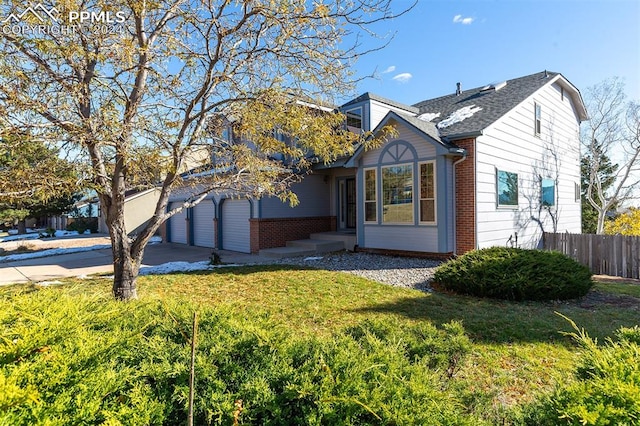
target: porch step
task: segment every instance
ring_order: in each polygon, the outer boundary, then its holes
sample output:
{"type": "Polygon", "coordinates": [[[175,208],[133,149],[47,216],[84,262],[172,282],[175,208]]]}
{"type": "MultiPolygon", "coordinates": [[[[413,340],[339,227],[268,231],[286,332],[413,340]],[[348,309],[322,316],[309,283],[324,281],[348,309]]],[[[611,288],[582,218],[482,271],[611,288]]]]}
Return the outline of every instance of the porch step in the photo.
{"type": "Polygon", "coordinates": [[[280,258],[304,256],[311,256],[316,254],[342,250],[346,249],[342,241],[337,241],[313,239],[288,241],[285,247],[270,248],[260,250],[259,254],[266,257],[280,259],[280,258]]]}
{"type": "Polygon", "coordinates": [[[344,243],[341,241],[337,241],[317,239],[308,239],[304,240],[289,241],[286,243],[287,247],[295,247],[303,249],[307,249],[312,250],[316,253],[321,253],[342,250],[344,250],[344,243]]]}
{"type": "Polygon", "coordinates": [[[342,241],[344,245],[344,249],[351,251],[354,251],[357,242],[355,233],[349,234],[341,232],[323,232],[321,233],[314,233],[310,235],[310,239],[325,240],[338,241],[342,241]]]}

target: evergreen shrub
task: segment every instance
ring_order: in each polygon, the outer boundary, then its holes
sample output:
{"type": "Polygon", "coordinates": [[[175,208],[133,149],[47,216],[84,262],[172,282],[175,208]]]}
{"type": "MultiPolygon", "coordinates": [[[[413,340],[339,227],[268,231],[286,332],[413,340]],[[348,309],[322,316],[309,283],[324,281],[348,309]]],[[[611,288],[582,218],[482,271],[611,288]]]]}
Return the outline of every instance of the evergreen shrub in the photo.
{"type": "Polygon", "coordinates": [[[563,300],[584,296],[593,285],[591,270],[559,252],[500,247],[493,247],[469,252],[438,267],[434,276],[435,284],[449,291],[476,296],[518,301],[529,300],[563,300]]]}
{"type": "Polygon", "coordinates": [[[194,309],[200,311],[196,358],[195,425],[234,424],[253,425],[476,424],[457,397],[451,379],[471,348],[460,323],[448,323],[439,328],[429,324],[408,325],[396,319],[365,321],[329,336],[300,336],[269,319],[267,315],[234,311],[230,308],[209,308],[182,301],[141,300],[125,303],[112,301],[108,295],[92,296],[82,289],[72,295],[60,288],[47,288],[0,298],[0,424],[17,425],[51,424],[168,425],[186,424],[188,409],[191,319],[194,309]]]}
{"type": "Polygon", "coordinates": [[[559,385],[555,391],[527,407],[522,418],[517,423],[534,426],[557,425],[640,425],[640,328],[636,326],[632,328],[620,328],[615,339],[608,339],[604,345],[599,345],[582,330],[572,334],[583,350],[575,372],[575,381],[559,385]]]}

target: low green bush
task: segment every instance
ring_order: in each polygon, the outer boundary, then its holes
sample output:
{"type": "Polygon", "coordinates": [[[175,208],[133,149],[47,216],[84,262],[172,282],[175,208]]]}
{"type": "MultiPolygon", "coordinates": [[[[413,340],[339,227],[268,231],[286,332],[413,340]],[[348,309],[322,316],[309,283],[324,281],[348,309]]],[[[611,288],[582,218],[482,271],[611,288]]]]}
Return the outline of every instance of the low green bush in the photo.
{"type": "Polygon", "coordinates": [[[535,426],[556,425],[640,425],[640,327],[620,328],[615,339],[610,339],[603,345],[599,345],[582,330],[572,334],[583,350],[575,373],[576,381],[572,383],[559,385],[555,391],[525,409],[523,418],[518,423],[535,426]]]}
{"type": "Polygon", "coordinates": [[[580,297],[585,295],[593,285],[589,269],[570,258],[558,252],[499,247],[494,247],[469,252],[438,267],[434,276],[434,282],[446,290],[476,296],[519,301],[528,300],[560,300],[580,297]]]}
{"type": "Polygon", "coordinates": [[[92,233],[98,233],[98,218],[90,218],[80,217],[78,218],[73,218],[73,222],[70,223],[67,227],[67,231],[76,231],[80,234],[84,234],[88,229],[92,233]]]}
{"type": "MultiPolygon", "coordinates": [[[[366,321],[328,337],[300,337],[278,325],[264,314],[237,313],[228,309],[199,307],[199,326],[196,357],[195,424],[233,424],[236,417],[240,424],[251,425],[478,424],[458,400],[450,380],[470,350],[470,343],[459,323],[450,323],[438,328],[429,324],[410,326],[398,320],[366,321]]],[[[52,288],[0,298],[0,424],[15,425],[100,424],[117,425],[186,424],[189,392],[190,330],[194,305],[187,302],[135,301],[127,303],[114,302],[107,296],[75,295],[52,288]]]]}

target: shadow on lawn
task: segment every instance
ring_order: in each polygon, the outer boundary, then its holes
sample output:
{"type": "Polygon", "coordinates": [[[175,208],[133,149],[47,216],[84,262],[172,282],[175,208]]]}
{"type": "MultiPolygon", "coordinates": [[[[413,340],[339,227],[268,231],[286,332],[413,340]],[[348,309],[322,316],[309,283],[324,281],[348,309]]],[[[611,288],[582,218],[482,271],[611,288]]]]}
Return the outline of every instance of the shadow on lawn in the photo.
{"type": "MultiPolygon", "coordinates": [[[[558,331],[572,332],[571,326],[553,311],[559,311],[573,319],[573,314],[562,308],[570,305],[565,304],[537,303],[531,302],[519,303],[440,293],[426,293],[416,292],[408,296],[405,291],[382,302],[369,302],[354,299],[343,311],[363,315],[394,315],[416,321],[429,321],[438,326],[453,321],[460,321],[471,339],[492,343],[529,342],[559,342],[570,344],[571,340],[558,331]]],[[[296,271],[315,270],[315,268],[295,265],[283,265],[257,265],[238,268],[218,268],[209,273],[216,274],[246,275],[277,271],[296,271]]]]}
{"type": "MultiPolygon", "coordinates": [[[[640,309],[622,309],[618,306],[603,302],[591,303],[596,293],[592,291],[587,297],[577,300],[550,302],[513,302],[442,293],[418,293],[409,295],[405,292],[379,303],[354,299],[344,311],[356,314],[394,315],[414,321],[429,321],[438,326],[453,321],[461,321],[470,338],[479,342],[502,344],[521,342],[542,342],[574,345],[573,340],[561,333],[574,331],[569,323],[555,312],[571,318],[580,327],[584,327],[592,337],[597,337],[601,342],[605,337],[612,336],[620,326],[630,327],[640,323],[640,309]]],[[[218,275],[246,275],[280,271],[304,271],[318,269],[310,266],[279,264],[262,264],[249,266],[217,268],[206,273],[218,275]]]]}
{"type": "Polygon", "coordinates": [[[468,335],[475,341],[490,343],[504,344],[520,342],[536,342],[559,343],[574,346],[573,340],[562,333],[574,331],[569,323],[557,314],[560,313],[575,321],[578,326],[585,328],[590,335],[601,340],[614,334],[616,330],[622,326],[631,327],[640,322],[640,314],[637,310],[621,312],[614,306],[604,305],[585,309],[582,305],[584,299],[552,302],[512,302],[438,293],[432,293],[419,298],[404,297],[391,302],[353,309],[357,313],[395,314],[416,321],[426,320],[440,326],[451,321],[461,321],[468,335]]]}
{"type": "MultiPolygon", "coordinates": [[[[266,264],[244,265],[238,265],[232,264],[228,265],[222,264],[205,273],[218,274],[248,275],[252,274],[266,272],[287,271],[323,270],[312,266],[289,264],[266,264]]],[[[188,273],[198,274],[202,274],[204,271],[194,271],[188,273]]]]}

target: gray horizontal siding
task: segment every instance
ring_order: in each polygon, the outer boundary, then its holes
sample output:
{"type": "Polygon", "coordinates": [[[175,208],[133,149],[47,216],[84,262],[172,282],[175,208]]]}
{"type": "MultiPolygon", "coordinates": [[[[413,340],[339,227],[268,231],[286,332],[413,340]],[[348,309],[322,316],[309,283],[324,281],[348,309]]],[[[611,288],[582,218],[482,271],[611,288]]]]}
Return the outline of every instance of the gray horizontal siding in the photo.
{"type": "Polygon", "coordinates": [[[371,248],[409,251],[428,252],[434,253],[439,252],[438,247],[438,231],[437,227],[431,226],[394,226],[388,225],[382,226],[370,225],[364,225],[364,248],[371,248]]]}
{"type": "Polygon", "coordinates": [[[303,181],[292,186],[292,191],[297,195],[299,202],[297,206],[291,207],[288,202],[283,202],[279,199],[275,197],[271,197],[263,198],[260,202],[261,218],[292,218],[305,217],[326,216],[330,216],[330,186],[331,180],[323,175],[318,175],[315,174],[304,177],[303,181]]]}

